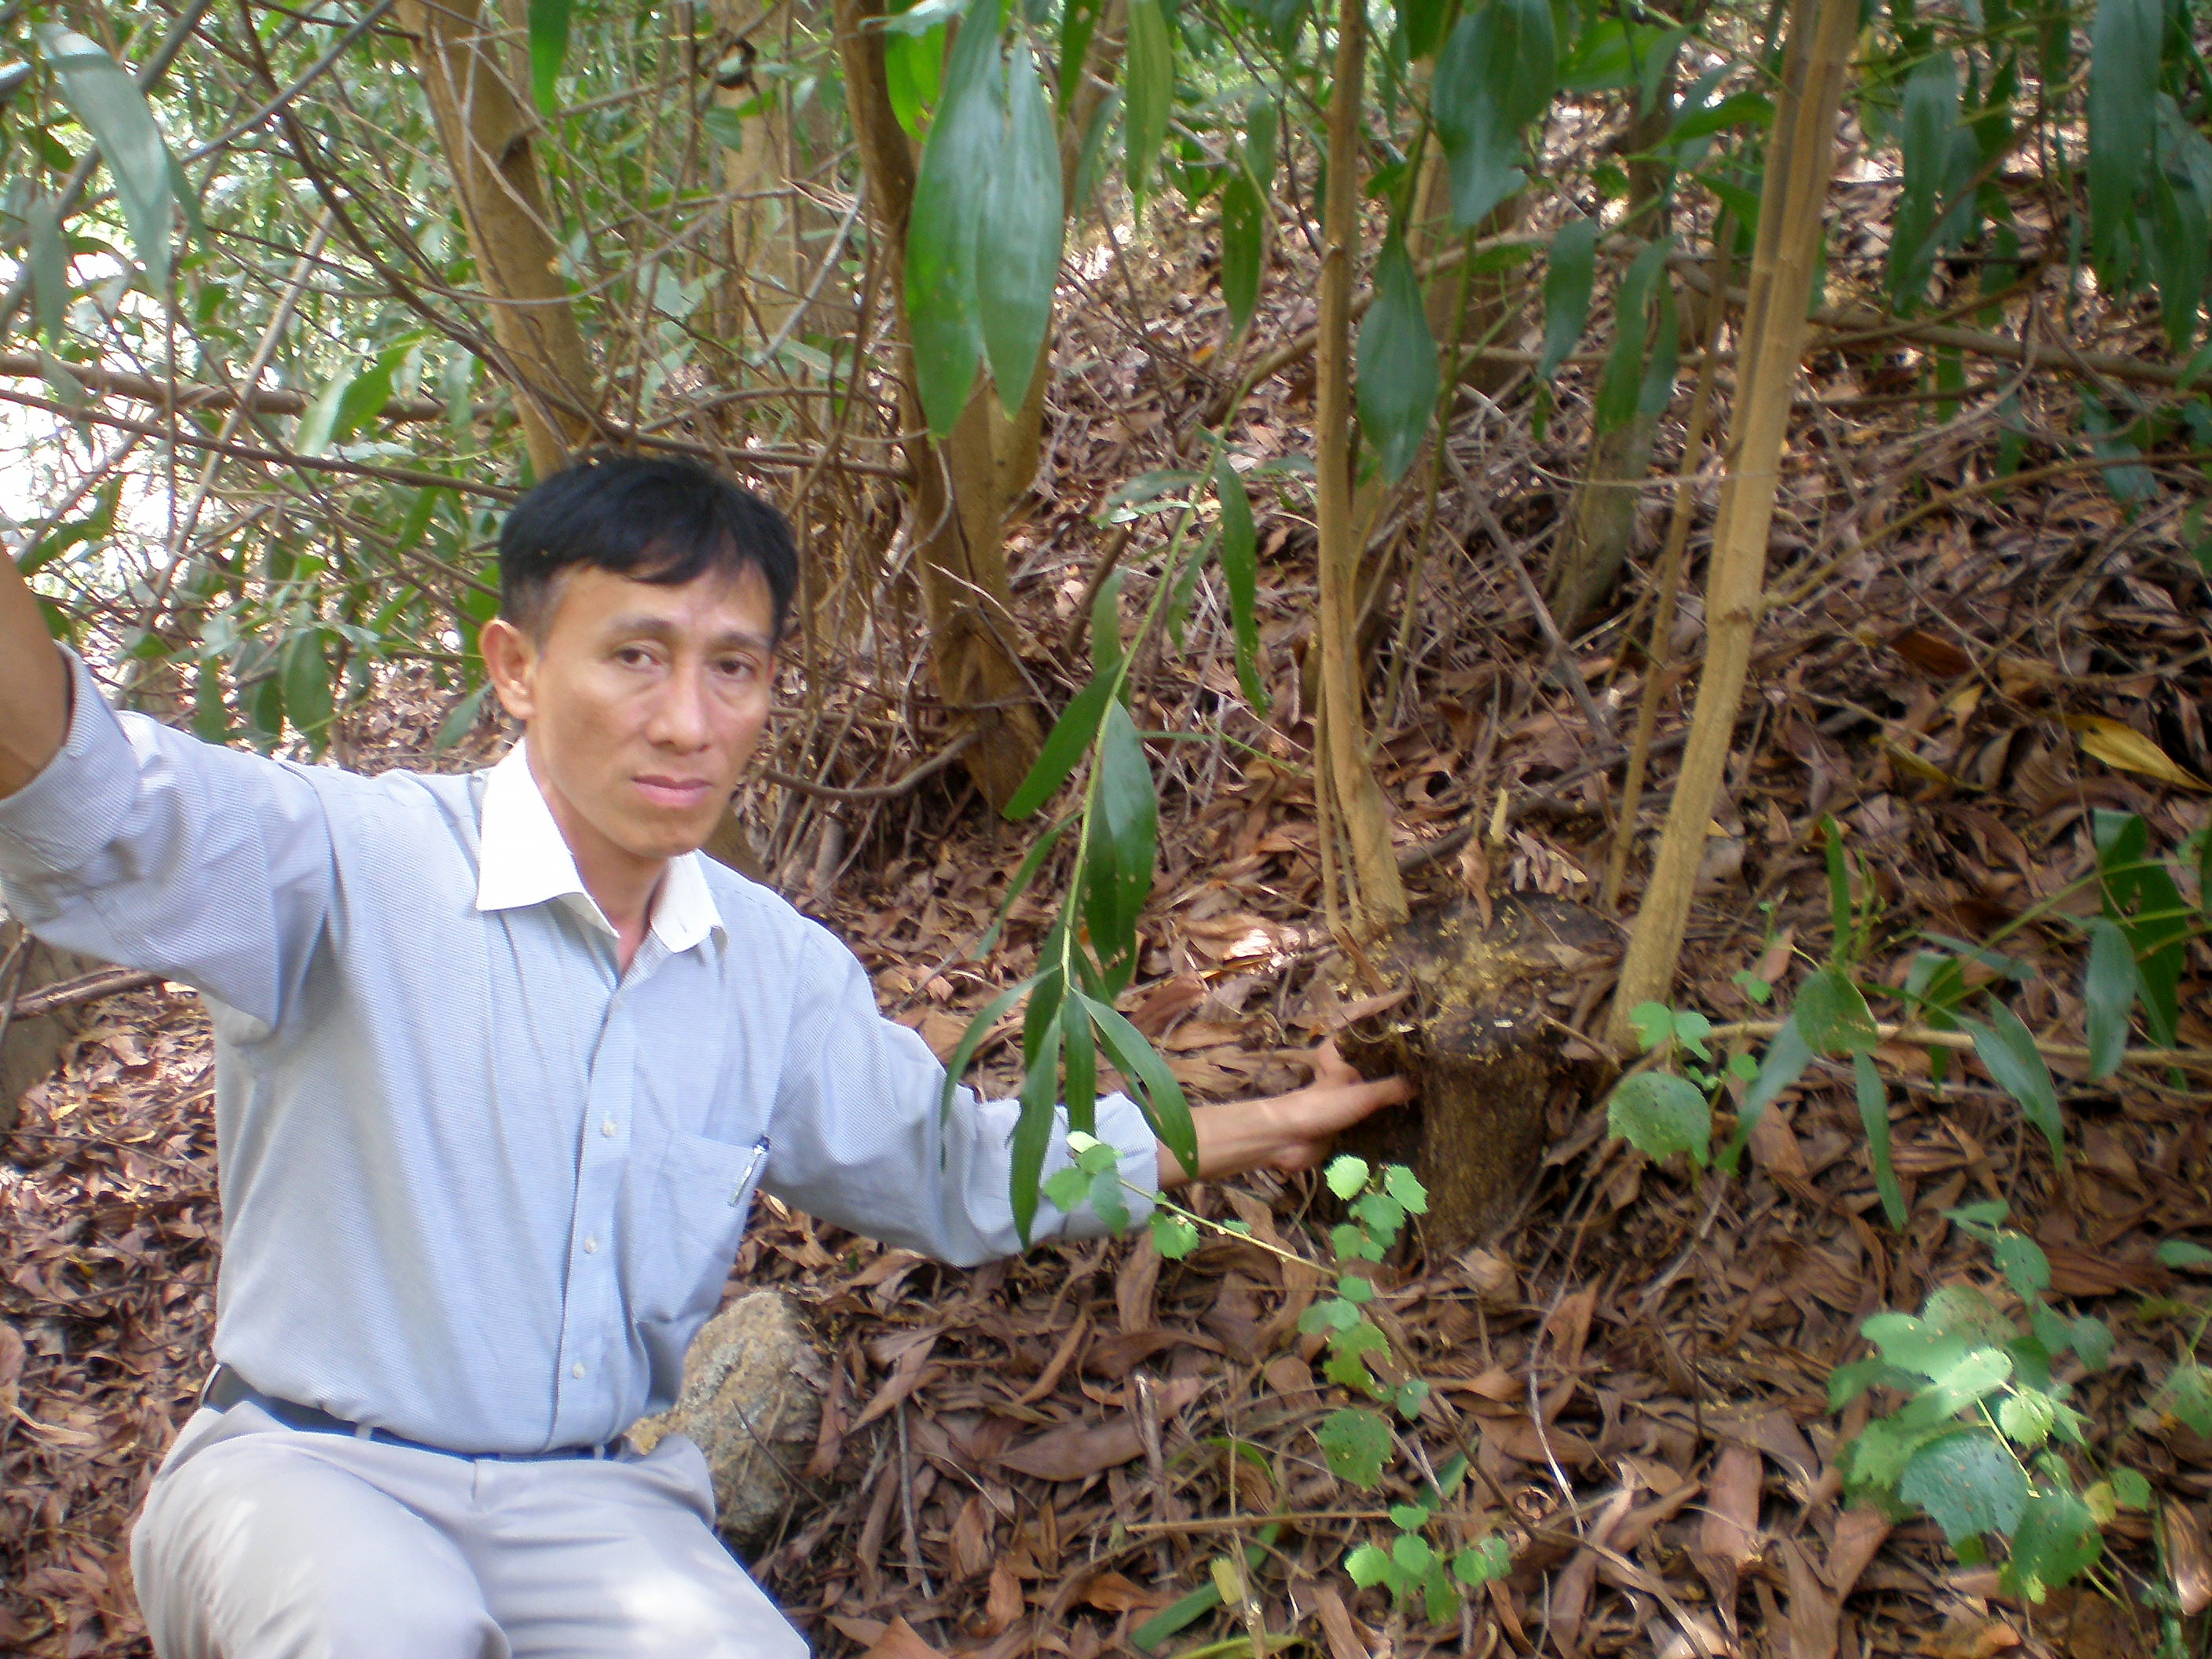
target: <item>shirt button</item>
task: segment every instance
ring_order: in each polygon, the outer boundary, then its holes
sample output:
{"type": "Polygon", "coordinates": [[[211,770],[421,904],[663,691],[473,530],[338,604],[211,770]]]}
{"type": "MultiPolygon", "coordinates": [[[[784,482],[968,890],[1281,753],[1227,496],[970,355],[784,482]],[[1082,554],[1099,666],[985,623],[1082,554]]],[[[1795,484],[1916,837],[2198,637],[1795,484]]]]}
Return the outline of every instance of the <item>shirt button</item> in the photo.
{"type": "Polygon", "coordinates": [[[582,1248],[585,1254],[589,1255],[595,1254],[598,1247],[596,1238],[587,1237],[583,1242],[582,1248]]]}
{"type": "Polygon", "coordinates": [[[573,1378],[580,1379],[586,1375],[586,1368],[580,1361],[574,1364],[571,1368],[571,1375],[573,1378]]]}
{"type": "Polygon", "coordinates": [[[611,1138],[616,1134],[616,1126],[612,1119],[604,1120],[600,1127],[600,1133],[604,1137],[611,1138]]]}

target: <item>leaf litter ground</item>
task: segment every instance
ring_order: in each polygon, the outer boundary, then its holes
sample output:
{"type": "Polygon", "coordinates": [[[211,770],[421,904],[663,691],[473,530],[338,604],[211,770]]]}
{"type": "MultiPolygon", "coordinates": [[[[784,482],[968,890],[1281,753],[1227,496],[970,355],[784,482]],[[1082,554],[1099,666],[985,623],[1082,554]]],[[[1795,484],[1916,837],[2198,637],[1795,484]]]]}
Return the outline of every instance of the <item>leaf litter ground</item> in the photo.
{"type": "MultiPolygon", "coordinates": [[[[756,1571],[823,1653],[1093,1659],[1246,1547],[1249,1608],[1200,1617],[1166,1650],[1286,1632],[1333,1659],[1450,1652],[1832,1655],[2148,1652],[2148,1614],[2069,1592],[2035,1609],[1999,1598],[1992,1570],[1955,1565],[1930,1522],[1895,1524],[1841,1504],[1835,1453],[1865,1408],[1828,1415],[1826,1371],[1862,1352],[1858,1322],[1953,1282],[2006,1296],[1985,1253],[1940,1218],[1954,1203],[1997,1199],[2046,1250],[2059,1306],[2102,1316],[2118,1336],[2109,1365],[2075,1379],[2098,1457],[2143,1468],[2166,1511],[2165,1566],[2142,1515],[2124,1511],[2108,1533],[2121,1584],[2204,1577],[2212,1446],[2156,1411],[2153,1393],[2208,1291],[2153,1259],[2161,1240],[2212,1237],[2212,1150],[2201,1091],[2152,1074],[2102,1085],[2057,1061],[2070,1148],[2063,1169],[1970,1060],[1940,1090],[1920,1049],[1884,1049],[1905,1230],[1883,1224],[1846,1069],[1819,1066],[1759,1125],[1745,1178],[1698,1182],[1607,1140],[1596,1104],[1557,1112],[1546,1168],[1519,1220],[1486,1249],[1393,1260],[1374,1313],[1434,1391],[1389,1486],[1361,1493],[1328,1475],[1314,1435],[1330,1403],[1296,1322],[1322,1277],[1226,1239],[1168,1264],[1144,1240],[1043,1248],[1025,1260],[956,1273],[763,1206],[732,1285],[777,1285],[816,1311],[836,1357],[817,1456],[756,1571]],[[1444,1628],[1401,1621],[1338,1567],[1424,1470],[1464,1449],[1477,1468],[1445,1528],[1510,1540],[1516,1569],[1444,1628]]],[[[2206,821],[2203,794],[2144,772],[2144,751],[2207,777],[2207,606],[2167,513],[2124,517],[2090,474],[1961,498],[1872,553],[1828,536],[1893,512],[1911,474],[1949,489],[1986,477],[1973,429],[1834,423],[1818,410],[1786,479],[1780,541],[1817,580],[1768,622],[1686,943],[1681,1000],[1723,1021],[1759,1018],[1733,978],[1746,968],[1789,990],[1830,933],[1815,823],[1832,813],[1862,859],[1875,947],[1867,980],[1896,985],[1925,931],[1979,939],[2091,871],[2090,811],[2138,811],[2165,848],[2206,821]]],[[[106,1002],[0,1150],[0,1645],[37,1656],[143,1653],[126,1571],[128,1518],[204,1373],[218,1239],[208,1036],[195,998],[172,988],[106,1002]]],[[[1301,660],[1314,571],[1295,470],[1261,524],[1262,651],[1276,705],[1265,729],[1238,707],[1226,626],[1209,581],[1194,590],[1185,650],[1153,655],[1136,693],[1140,726],[1215,738],[1152,745],[1166,811],[1144,976],[1127,1006],[1202,1099],[1270,1092],[1297,1080],[1294,1056],[1328,1028],[1301,660]]],[[[1564,690],[1498,545],[1534,540],[1558,514],[1574,455],[1474,412],[1454,428],[1445,462],[1457,478],[1395,669],[1380,647],[1381,774],[1414,879],[1431,898],[1517,890],[1591,899],[1605,859],[1607,736],[1564,690]]],[[[1018,902],[1000,951],[970,960],[1027,838],[988,819],[948,773],[854,822],[843,864],[787,884],[862,954],[884,1005],[940,1051],[1034,951],[1042,906],[1018,902]]],[[[1103,555],[1121,557],[1133,596],[1158,575],[1158,520],[1119,538],[1096,520],[1100,480],[1172,465],[1218,308],[1170,293],[1146,331],[1103,304],[1062,345],[1055,446],[1018,554],[1035,667],[1050,678],[1103,555]]],[[[2037,969],[2014,1005],[2038,1033],[2081,1041],[2075,892],[2004,947],[2037,969]]],[[[1310,1179],[1263,1176],[1195,1201],[1319,1260],[1310,1179]]],[[[1618,616],[1584,639],[1575,662],[1607,723],[1628,724],[1642,667],[1618,616]]],[[[1312,411],[1294,377],[1268,382],[1231,425],[1246,457],[1300,453],[1312,411]]],[[[357,763],[419,757],[441,710],[402,688],[359,716],[357,763]]],[[[1815,360],[1815,397],[1865,400],[1892,363],[1836,355],[1815,360]]],[[[2212,1048],[2201,943],[2184,972],[2182,1046],[2212,1048]]],[[[1662,805],[1688,695],[1673,686],[1654,763],[1662,805]]],[[[1006,1085],[1018,1037],[1010,1021],[983,1054],[986,1082],[1006,1085]]],[[[1586,1025],[1603,985],[1559,1015],[1586,1025]]]]}

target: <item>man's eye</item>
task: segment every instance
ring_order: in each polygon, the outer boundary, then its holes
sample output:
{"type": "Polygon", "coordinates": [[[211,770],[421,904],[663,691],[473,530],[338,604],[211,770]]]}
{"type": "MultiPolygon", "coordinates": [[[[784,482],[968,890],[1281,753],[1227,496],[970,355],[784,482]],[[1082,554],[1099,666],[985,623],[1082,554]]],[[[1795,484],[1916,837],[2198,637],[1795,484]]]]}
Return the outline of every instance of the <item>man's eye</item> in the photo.
{"type": "Polygon", "coordinates": [[[617,662],[627,667],[644,667],[649,665],[652,659],[650,653],[641,647],[631,646],[618,648],[615,654],[617,662]]]}
{"type": "Polygon", "coordinates": [[[757,671],[755,665],[750,659],[739,658],[723,660],[719,665],[720,672],[728,678],[742,679],[751,678],[757,671]]]}

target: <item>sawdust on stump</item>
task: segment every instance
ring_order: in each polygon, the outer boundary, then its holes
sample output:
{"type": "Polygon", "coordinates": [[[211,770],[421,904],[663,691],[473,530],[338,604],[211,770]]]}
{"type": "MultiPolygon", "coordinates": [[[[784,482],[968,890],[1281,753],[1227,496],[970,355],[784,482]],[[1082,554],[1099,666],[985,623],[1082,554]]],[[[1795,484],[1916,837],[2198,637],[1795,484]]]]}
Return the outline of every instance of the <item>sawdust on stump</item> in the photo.
{"type": "MultiPolygon", "coordinates": [[[[1363,1124],[1340,1139],[1340,1149],[1375,1161],[1408,1163],[1429,1190],[1430,1209],[1425,1225],[1431,1249],[1450,1250],[1489,1237],[1519,1212],[1538,1170],[1554,1107],[1588,1097],[1606,1073],[1603,1062],[1568,1023],[1620,953],[1619,929],[1582,905],[1540,895],[1507,895],[1483,903],[1471,899],[1418,914],[1369,950],[1366,962],[1382,980],[1385,1005],[1356,1017],[1337,1036],[1340,1053],[1365,1075],[1402,1074],[1417,1083],[1419,1101],[1363,1124]]],[[[1348,998],[1369,988],[1346,969],[1340,989],[1348,998]]]]}

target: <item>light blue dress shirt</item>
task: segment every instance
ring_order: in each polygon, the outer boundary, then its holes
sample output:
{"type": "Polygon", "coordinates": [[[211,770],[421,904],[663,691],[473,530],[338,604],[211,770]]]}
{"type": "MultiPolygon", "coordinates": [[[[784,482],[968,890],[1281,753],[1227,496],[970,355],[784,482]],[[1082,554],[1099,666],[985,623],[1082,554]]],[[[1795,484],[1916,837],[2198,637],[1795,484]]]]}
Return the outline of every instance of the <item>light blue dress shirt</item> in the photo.
{"type": "MultiPolygon", "coordinates": [[[[217,1130],[225,1232],[214,1352],[261,1390],[458,1452],[522,1452],[605,1441],[675,1399],[687,1344],[719,1304],[756,1185],[823,1221],[960,1265],[1014,1251],[1007,1146],[1017,1108],[960,1091],[940,1117],[941,1066],[916,1034],[880,1016],[863,969],[842,944],[769,891],[696,854],[673,863],[647,935],[627,973],[520,756],[473,776],[359,775],[221,749],[106,706],[82,663],[70,659],[76,706],[64,747],[35,781],[0,802],[0,892],[15,915],[51,943],[190,983],[206,997],[216,1033],[217,1130]]],[[[1097,1127],[1138,1182],[1153,1180],[1157,1144],[1132,1102],[1102,1097],[1097,1127]]],[[[1043,1202],[1036,1231],[1090,1237],[1103,1229],[1085,1209],[1067,1218],[1043,1202]]],[[[1066,1162],[1063,1121],[1046,1169],[1066,1162]]]]}

